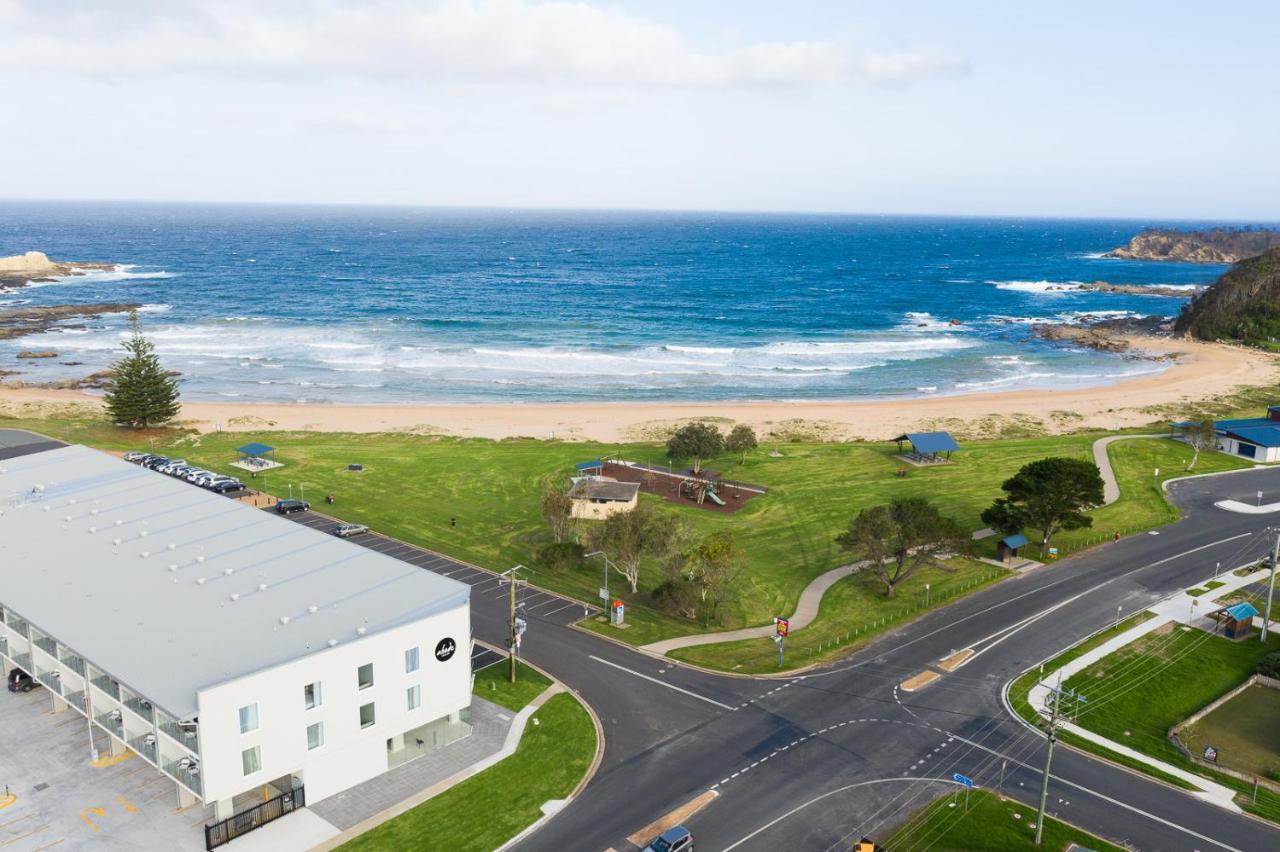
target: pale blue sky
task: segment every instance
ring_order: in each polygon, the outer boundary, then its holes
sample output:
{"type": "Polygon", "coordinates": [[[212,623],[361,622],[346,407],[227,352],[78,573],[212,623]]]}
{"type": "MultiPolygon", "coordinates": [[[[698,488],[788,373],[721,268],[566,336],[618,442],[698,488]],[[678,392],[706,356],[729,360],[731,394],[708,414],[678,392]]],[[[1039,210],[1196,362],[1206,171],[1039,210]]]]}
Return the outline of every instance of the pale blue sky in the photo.
{"type": "Polygon", "coordinates": [[[1265,2],[1074,2],[1066,5],[1019,2],[540,2],[529,0],[195,2],[120,0],[108,4],[50,0],[0,0],[0,102],[26,119],[0,133],[1,197],[581,207],[1280,219],[1280,119],[1273,105],[1280,86],[1279,5],[1265,2]]]}

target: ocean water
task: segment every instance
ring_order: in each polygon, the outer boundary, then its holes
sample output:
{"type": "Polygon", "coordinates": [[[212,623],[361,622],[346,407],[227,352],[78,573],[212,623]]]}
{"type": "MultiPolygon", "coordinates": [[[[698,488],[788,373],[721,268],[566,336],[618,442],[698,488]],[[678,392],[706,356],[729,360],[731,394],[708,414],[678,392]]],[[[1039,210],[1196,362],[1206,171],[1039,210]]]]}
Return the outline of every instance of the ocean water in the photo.
{"type": "MultiPolygon", "coordinates": [[[[1076,282],[1176,285],[1188,289],[1214,280],[1222,267],[1101,259],[1149,222],[787,215],[3,202],[0,206],[0,256],[36,248],[56,259],[115,262],[118,268],[0,294],[0,307],[91,302],[140,302],[142,322],[168,368],[180,371],[185,399],[377,403],[476,401],[844,399],[1095,385],[1162,370],[1158,363],[1049,344],[1032,337],[1031,322],[1066,322],[1082,316],[1175,315],[1182,299],[1080,292],[1076,282]]],[[[126,318],[114,315],[0,343],[0,369],[19,369],[28,382],[82,376],[117,358],[126,318]],[[60,358],[37,362],[15,360],[18,350],[48,348],[60,358]]]]}

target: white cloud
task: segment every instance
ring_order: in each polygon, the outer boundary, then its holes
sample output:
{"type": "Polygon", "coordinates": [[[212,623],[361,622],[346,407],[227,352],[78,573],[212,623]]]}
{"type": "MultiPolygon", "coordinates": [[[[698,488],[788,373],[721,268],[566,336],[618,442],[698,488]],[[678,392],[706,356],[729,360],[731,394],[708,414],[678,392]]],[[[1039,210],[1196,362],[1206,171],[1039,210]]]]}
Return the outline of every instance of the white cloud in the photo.
{"type": "Polygon", "coordinates": [[[0,71],[53,71],[114,78],[185,73],[311,78],[337,75],[385,77],[416,81],[440,79],[554,81],[604,85],[715,88],[750,86],[900,84],[931,75],[963,70],[963,62],[926,52],[862,53],[833,40],[765,42],[716,49],[698,46],[672,26],[583,2],[533,2],[529,0],[440,0],[426,5],[405,0],[295,0],[271,5],[234,0],[215,3],[116,2],[91,9],[44,0],[0,0],[0,71]]]}

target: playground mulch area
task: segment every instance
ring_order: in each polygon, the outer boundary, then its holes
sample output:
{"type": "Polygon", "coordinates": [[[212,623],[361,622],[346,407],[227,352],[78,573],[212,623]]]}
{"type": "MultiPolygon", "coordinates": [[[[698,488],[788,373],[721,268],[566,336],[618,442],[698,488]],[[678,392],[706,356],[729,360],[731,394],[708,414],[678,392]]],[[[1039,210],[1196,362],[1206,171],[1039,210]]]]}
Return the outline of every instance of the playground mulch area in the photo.
{"type": "Polygon", "coordinates": [[[1212,745],[1217,751],[1219,764],[1272,779],[1280,769],[1280,689],[1254,684],[1209,714],[1183,733],[1186,744],[1197,755],[1202,754],[1204,747],[1212,745]]]}
{"type": "Polygon", "coordinates": [[[728,484],[722,484],[717,493],[726,505],[721,506],[708,499],[700,504],[690,496],[680,493],[680,483],[688,477],[679,473],[669,474],[609,462],[604,465],[602,473],[619,481],[639,483],[642,492],[655,495],[669,502],[724,514],[731,514],[739,510],[752,498],[763,496],[753,491],[743,490],[728,484]]]}

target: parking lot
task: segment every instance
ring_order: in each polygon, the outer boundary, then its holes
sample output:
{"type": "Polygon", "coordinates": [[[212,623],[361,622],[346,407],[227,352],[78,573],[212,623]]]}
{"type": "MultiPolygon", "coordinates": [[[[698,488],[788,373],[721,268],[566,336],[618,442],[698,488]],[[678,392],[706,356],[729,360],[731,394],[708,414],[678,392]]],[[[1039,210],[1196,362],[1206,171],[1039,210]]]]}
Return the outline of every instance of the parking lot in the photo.
{"type": "Polygon", "coordinates": [[[106,735],[98,731],[98,745],[103,759],[92,765],[86,718],[71,710],[52,714],[50,696],[41,688],[25,694],[0,693],[0,805],[5,801],[3,789],[6,785],[14,801],[0,808],[0,851],[9,852],[88,850],[131,850],[163,852],[170,850],[204,850],[205,807],[201,806],[178,810],[174,783],[130,752],[116,762],[110,758],[106,735]]]}

